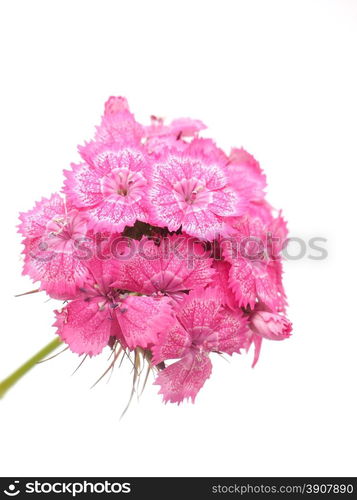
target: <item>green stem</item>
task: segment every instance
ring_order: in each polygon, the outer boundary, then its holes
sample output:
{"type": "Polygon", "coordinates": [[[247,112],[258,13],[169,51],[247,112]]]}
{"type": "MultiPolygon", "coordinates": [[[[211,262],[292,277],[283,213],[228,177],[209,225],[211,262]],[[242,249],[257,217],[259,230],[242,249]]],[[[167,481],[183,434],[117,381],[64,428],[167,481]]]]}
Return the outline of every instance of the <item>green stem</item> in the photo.
{"type": "Polygon", "coordinates": [[[0,383],[0,398],[2,398],[9,389],[21,378],[32,368],[39,362],[58,347],[62,343],[61,338],[57,337],[53,340],[43,348],[26,362],[22,365],[9,376],[0,383]]]}

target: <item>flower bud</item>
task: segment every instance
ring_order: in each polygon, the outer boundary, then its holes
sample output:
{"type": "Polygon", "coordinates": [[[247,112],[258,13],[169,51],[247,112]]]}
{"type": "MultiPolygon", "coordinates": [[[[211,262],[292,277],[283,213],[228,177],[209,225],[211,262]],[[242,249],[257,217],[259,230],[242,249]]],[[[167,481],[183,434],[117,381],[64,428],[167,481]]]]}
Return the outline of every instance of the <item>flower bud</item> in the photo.
{"type": "Polygon", "coordinates": [[[283,316],[276,313],[271,312],[262,310],[256,310],[252,315],[250,325],[252,330],[258,335],[264,338],[272,340],[283,340],[289,337],[292,329],[292,325],[290,321],[283,316]]]}

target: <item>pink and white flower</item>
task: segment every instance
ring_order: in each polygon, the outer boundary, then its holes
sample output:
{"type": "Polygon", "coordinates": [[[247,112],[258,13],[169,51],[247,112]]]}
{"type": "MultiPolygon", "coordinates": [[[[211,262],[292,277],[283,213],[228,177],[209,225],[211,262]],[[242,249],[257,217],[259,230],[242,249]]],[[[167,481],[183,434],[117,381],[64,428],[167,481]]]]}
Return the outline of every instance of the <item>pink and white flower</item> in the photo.
{"type": "Polygon", "coordinates": [[[82,215],[76,209],[68,209],[64,201],[58,194],[54,194],[49,199],[43,198],[32,210],[20,214],[20,221],[19,231],[24,237],[23,243],[25,259],[23,273],[28,275],[35,281],[40,281],[40,289],[45,290],[52,298],[67,299],[73,297],[78,289],[83,283],[87,275],[87,269],[83,261],[87,250],[92,248],[92,242],[87,236],[87,224],[82,215]]]}
{"type": "Polygon", "coordinates": [[[72,204],[80,210],[85,211],[85,215],[88,221],[88,227],[97,231],[109,231],[120,232],[127,226],[131,226],[138,220],[145,222],[149,220],[149,208],[147,200],[147,194],[150,178],[150,161],[141,150],[127,147],[121,148],[89,145],[81,149],[81,153],[87,163],[72,166],[72,170],[65,172],[66,179],[64,191],[72,204]]]}
{"type": "Polygon", "coordinates": [[[212,240],[220,234],[226,234],[228,230],[226,218],[242,214],[246,205],[246,200],[230,186],[228,176],[224,166],[216,162],[209,162],[201,156],[190,156],[183,154],[169,154],[159,162],[154,163],[152,170],[152,185],[149,191],[149,198],[152,208],[152,220],[154,225],[167,226],[170,231],[175,231],[181,228],[188,234],[206,240],[212,240]]]}

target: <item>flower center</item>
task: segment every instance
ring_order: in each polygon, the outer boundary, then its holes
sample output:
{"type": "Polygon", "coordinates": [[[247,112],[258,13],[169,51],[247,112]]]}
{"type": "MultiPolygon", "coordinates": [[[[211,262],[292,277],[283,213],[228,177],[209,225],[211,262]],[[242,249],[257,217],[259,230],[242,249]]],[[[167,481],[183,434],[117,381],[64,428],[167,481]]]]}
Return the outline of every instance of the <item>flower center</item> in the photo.
{"type": "Polygon", "coordinates": [[[72,235],[72,230],[70,222],[66,216],[57,216],[51,219],[47,225],[48,236],[59,239],[66,240],[70,239],[72,235]]]}
{"type": "Polygon", "coordinates": [[[74,242],[85,237],[87,230],[86,222],[79,216],[77,212],[73,211],[65,215],[59,215],[54,217],[47,223],[46,227],[45,242],[49,249],[51,250],[63,252],[72,252],[74,242]]]}
{"type": "Polygon", "coordinates": [[[156,291],[164,293],[173,293],[182,291],[184,288],[181,277],[168,270],[163,270],[150,277],[150,278],[146,283],[145,281],[145,286],[149,287],[153,287],[156,291]]]}
{"type": "Polygon", "coordinates": [[[119,169],[115,169],[108,175],[101,180],[101,191],[105,197],[118,202],[129,204],[135,203],[141,199],[146,182],[146,180],[140,172],[131,172],[128,168],[124,167],[119,169]]]}
{"type": "Polygon", "coordinates": [[[179,181],[174,184],[174,188],[175,196],[181,209],[188,210],[201,210],[205,208],[210,202],[212,197],[212,193],[206,189],[206,186],[196,178],[190,179],[184,179],[179,181]]]}

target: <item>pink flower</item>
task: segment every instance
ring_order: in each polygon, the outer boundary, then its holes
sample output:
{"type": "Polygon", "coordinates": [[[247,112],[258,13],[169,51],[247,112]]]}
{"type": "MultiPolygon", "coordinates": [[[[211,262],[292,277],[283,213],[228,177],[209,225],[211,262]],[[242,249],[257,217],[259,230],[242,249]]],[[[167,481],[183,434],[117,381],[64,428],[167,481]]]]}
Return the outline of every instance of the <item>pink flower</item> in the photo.
{"type": "Polygon", "coordinates": [[[290,337],[290,333],[292,329],[292,324],[287,318],[282,315],[273,312],[269,310],[264,306],[260,304],[256,308],[251,314],[249,324],[251,331],[250,335],[248,335],[246,348],[248,350],[251,344],[254,343],[255,349],[254,357],[252,366],[254,367],[258,361],[261,349],[261,346],[263,338],[270,340],[283,340],[290,337]]]}
{"type": "Polygon", "coordinates": [[[147,193],[150,169],[149,160],[140,149],[128,148],[119,149],[115,147],[99,146],[90,144],[80,150],[87,163],[72,166],[72,170],[65,172],[66,179],[64,191],[71,203],[79,209],[84,210],[88,221],[88,226],[96,231],[103,230],[119,232],[123,230],[125,226],[132,226],[136,220],[147,221],[148,217],[147,193]]]}
{"type": "Polygon", "coordinates": [[[234,225],[236,231],[229,241],[223,241],[223,253],[226,259],[230,262],[231,266],[229,273],[229,285],[235,294],[239,307],[254,307],[258,299],[274,310],[284,310],[286,302],[281,278],[282,274],[280,252],[286,236],[286,225],[283,218],[279,217],[266,226],[259,218],[250,219],[246,218],[237,219],[234,225]]]}
{"type": "Polygon", "coordinates": [[[206,255],[202,245],[192,238],[182,235],[174,235],[162,239],[157,242],[144,237],[140,241],[132,240],[126,244],[126,250],[122,249],[126,259],[116,259],[116,279],[112,286],[128,291],[137,292],[147,295],[157,295],[164,294],[179,300],[185,292],[200,286],[204,286],[211,282],[214,270],[211,266],[213,261],[206,255]]]}
{"type": "Polygon", "coordinates": [[[136,347],[146,348],[157,340],[157,334],[160,328],[164,328],[171,318],[171,308],[166,297],[157,298],[142,296],[130,296],[111,286],[114,278],[113,274],[112,261],[93,259],[88,263],[89,277],[83,286],[77,299],[70,302],[60,311],[55,311],[57,332],[63,341],[67,343],[72,351],[79,354],[87,354],[91,356],[99,354],[108,343],[111,337],[117,338],[123,346],[132,349],[136,347]]]}
{"type": "MultiPolygon", "coordinates": [[[[148,348],[157,341],[157,335],[162,329],[165,330],[171,321],[172,310],[169,297],[155,297],[128,295],[123,294],[123,299],[120,306],[115,309],[116,316],[119,324],[122,336],[124,337],[125,343],[131,350],[140,347],[144,349],[148,348]]],[[[120,336],[116,337],[121,340],[120,336]]]]}
{"type": "Polygon", "coordinates": [[[181,227],[187,234],[204,239],[214,239],[218,234],[227,233],[227,228],[225,218],[240,214],[246,202],[229,186],[226,172],[223,166],[213,162],[208,162],[200,156],[190,156],[175,154],[171,154],[153,165],[152,186],[149,192],[149,199],[153,210],[152,219],[154,225],[167,226],[170,231],[176,231],[181,227]]]}
{"type": "Polygon", "coordinates": [[[159,373],[155,383],[161,386],[160,392],[163,396],[165,402],[169,401],[180,403],[185,398],[190,398],[194,401],[197,393],[211,374],[212,366],[209,356],[210,352],[239,353],[241,348],[245,345],[247,328],[245,318],[240,310],[234,312],[221,306],[219,290],[208,288],[204,290],[199,288],[189,294],[183,303],[176,309],[176,320],[162,329],[157,342],[152,348],[154,365],[168,359],[180,359],[159,373]]]}
{"type": "Polygon", "coordinates": [[[92,243],[87,236],[87,225],[80,213],[76,209],[68,210],[63,200],[58,194],[54,194],[48,199],[43,198],[33,209],[28,212],[20,214],[21,223],[18,230],[24,237],[23,241],[25,258],[23,273],[28,275],[35,281],[41,281],[40,288],[44,290],[52,297],[62,299],[68,299],[75,295],[78,287],[82,285],[87,275],[87,269],[83,261],[87,250],[92,247],[92,243]]]}

